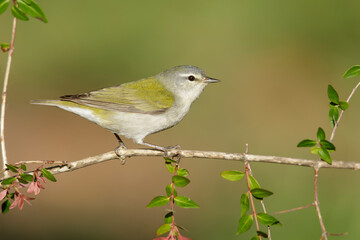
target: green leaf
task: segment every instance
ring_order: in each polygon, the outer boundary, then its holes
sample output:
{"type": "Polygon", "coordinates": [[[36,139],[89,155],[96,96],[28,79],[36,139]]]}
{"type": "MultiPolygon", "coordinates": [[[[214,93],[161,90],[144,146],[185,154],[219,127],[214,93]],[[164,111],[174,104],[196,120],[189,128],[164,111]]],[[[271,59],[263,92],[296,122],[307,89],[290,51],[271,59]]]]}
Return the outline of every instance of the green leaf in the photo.
{"type": "Polygon", "coordinates": [[[10,49],[10,47],[8,43],[1,43],[0,46],[1,51],[6,52],[8,52],[10,49]]]}
{"type": "Polygon", "coordinates": [[[28,170],[27,169],[25,164],[23,164],[19,167],[24,171],[28,170]]]}
{"type": "Polygon", "coordinates": [[[338,94],[334,88],[330,85],[328,85],[328,97],[330,101],[336,104],[339,104],[339,98],[338,94]]]}
{"type": "Polygon", "coordinates": [[[323,129],[319,127],[317,133],[317,137],[318,141],[325,140],[325,133],[323,129]]]}
{"type": "Polygon", "coordinates": [[[172,223],[172,220],[173,212],[169,212],[165,215],[164,220],[165,224],[170,223],[172,223]]]}
{"type": "Polygon", "coordinates": [[[328,151],[329,150],[327,150],[323,147],[321,147],[318,152],[318,154],[321,158],[323,160],[329,164],[331,165],[332,164],[332,160],[328,151]]]}
{"type": "Polygon", "coordinates": [[[317,155],[320,149],[320,147],[313,147],[315,148],[311,148],[311,150],[310,150],[312,154],[313,154],[317,155]]]}
{"type": "MultiPolygon", "coordinates": [[[[167,196],[171,196],[172,192],[172,184],[170,184],[166,186],[166,190],[167,196]]],[[[176,191],[175,187],[174,185],[173,193],[176,198],[177,195],[177,189],[176,191]]]]}
{"type": "Polygon", "coordinates": [[[165,161],[168,162],[177,163],[177,161],[166,157],[164,157],[165,161]]]}
{"type": "Polygon", "coordinates": [[[360,66],[358,65],[354,65],[356,66],[352,66],[349,70],[347,70],[343,76],[343,78],[347,78],[359,76],[360,74],[360,66]]]}
{"type": "Polygon", "coordinates": [[[245,174],[243,172],[234,170],[228,170],[230,171],[225,171],[221,172],[221,176],[225,179],[231,181],[237,181],[241,179],[242,179],[245,174]]]}
{"type": "Polygon", "coordinates": [[[241,200],[241,216],[244,216],[247,212],[249,209],[249,198],[248,193],[244,193],[243,195],[242,193],[241,200]]]}
{"type": "Polygon", "coordinates": [[[8,170],[9,170],[15,173],[18,173],[17,167],[18,169],[18,167],[8,164],[5,164],[8,170]]]}
{"type": "Polygon", "coordinates": [[[249,179],[250,189],[259,188],[260,188],[260,185],[257,181],[253,176],[249,175],[249,179]]]}
{"type": "Polygon", "coordinates": [[[190,175],[189,174],[188,170],[182,168],[177,170],[177,175],[186,177],[186,176],[190,175]]]}
{"type": "Polygon", "coordinates": [[[250,239],[252,240],[259,240],[261,239],[257,236],[256,236],[252,238],[250,239]]]}
{"type": "Polygon", "coordinates": [[[0,0],[0,15],[6,11],[9,5],[10,1],[11,0],[0,0]]]}
{"type": "Polygon", "coordinates": [[[10,201],[8,199],[6,200],[2,203],[1,210],[2,208],[2,213],[4,214],[8,212],[11,205],[10,201]]]}
{"type": "Polygon", "coordinates": [[[21,173],[20,176],[23,180],[31,182],[33,181],[33,175],[21,173]]]}
{"type": "Polygon", "coordinates": [[[29,182],[21,178],[18,178],[18,182],[24,184],[28,184],[29,182]]]}
{"type": "Polygon", "coordinates": [[[253,218],[252,215],[246,214],[240,218],[238,226],[237,235],[238,235],[247,231],[251,228],[253,222],[253,218]]]}
{"type": "Polygon", "coordinates": [[[170,173],[174,173],[175,171],[175,166],[170,162],[166,162],[165,165],[170,173]]]}
{"type": "Polygon", "coordinates": [[[269,226],[277,224],[278,224],[282,225],[281,224],[276,218],[265,213],[258,213],[257,216],[257,220],[258,218],[259,222],[265,225],[269,225],[269,226]]]}
{"type": "Polygon", "coordinates": [[[156,234],[158,236],[166,233],[170,231],[171,228],[171,224],[164,224],[162,225],[157,229],[156,234]]]}
{"type": "Polygon", "coordinates": [[[268,234],[265,233],[261,231],[257,231],[257,235],[263,237],[264,238],[268,238],[268,234]]]}
{"type": "Polygon", "coordinates": [[[174,186],[180,187],[184,187],[190,183],[190,180],[188,178],[181,176],[176,175],[172,177],[172,182],[176,185],[174,186]]]}
{"type": "Polygon", "coordinates": [[[28,21],[29,19],[24,12],[19,9],[18,7],[14,6],[11,9],[12,15],[16,18],[20,20],[28,21]]]}
{"type": "Polygon", "coordinates": [[[39,5],[34,1],[31,1],[30,7],[36,11],[39,16],[34,17],[44,22],[45,23],[49,22],[48,21],[43,11],[39,5]]]}
{"type": "Polygon", "coordinates": [[[342,110],[344,111],[349,107],[349,103],[345,101],[339,101],[339,105],[342,110]]]}
{"type": "Polygon", "coordinates": [[[164,196],[158,196],[154,198],[153,198],[149,204],[148,203],[147,208],[149,208],[161,206],[165,205],[170,201],[170,197],[164,196]]]}
{"type": "Polygon", "coordinates": [[[330,142],[326,140],[321,140],[320,142],[321,146],[328,150],[334,150],[335,152],[336,148],[331,142],[330,142]]]}
{"type": "Polygon", "coordinates": [[[30,5],[32,1],[33,0],[21,0],[24,2],[30,5]]]}
{"type": "Polygon", "coordinates": [[[4,180],[3,180],[1,184],[4,185],[10,185],[17,179],[15,177],[11,177],[9,178],[8,178],[4,180]]]}
{"type": "Polygon", "coordinates": [[[43,168],[41,168],[41,171],[44,177],[51,181],[56,182],[56,180],[52,173],[49,171],[43,168]]]}
{"type": "Polygon", "coordinates": [[[312,147],[316,145],[317,143],[315,140],[306,139],[302,140],[302,141],[298,143],[297,147],[312,147]]]}
{"type": "Polygon", "coordinates": [[[330,105],[329,116],[329,117],[332,127],[334,127],[337,120],[338,120],[339,114],[339,107],[337,104],[336,106],[330,105]]]}
{"type": "Polygon", "coordinates": [[[273,195],[273,192],[269,191],[265,189],[259,188],[255,188],[251,190],[251,194],[257,199],[258,199],[262,200],[265,196],[266,197],[273,195]]]}
{"type": "Polygon", "coordinates": [[[21,0],[19,0],[17,1],[19,9],[25,13],[26,14],[30,15],[32,17],[41,19],[39,18],[41,18],[41,14],[30,5],[32,4],[28,4],[21,0]]]}
{"type": "Polygon", "coordinates": [[[174,198],[174,202],[180,207],[183,208],[199,208],[198,203],[197,205],[194,201],[187,197],[183,196],[178,196],[174,198]]]}
{"type": "Polygon", "coordinates": [[[14,200],[15,194],[16,193],[8,193],[8,196],[9,198],[14,200]]]}

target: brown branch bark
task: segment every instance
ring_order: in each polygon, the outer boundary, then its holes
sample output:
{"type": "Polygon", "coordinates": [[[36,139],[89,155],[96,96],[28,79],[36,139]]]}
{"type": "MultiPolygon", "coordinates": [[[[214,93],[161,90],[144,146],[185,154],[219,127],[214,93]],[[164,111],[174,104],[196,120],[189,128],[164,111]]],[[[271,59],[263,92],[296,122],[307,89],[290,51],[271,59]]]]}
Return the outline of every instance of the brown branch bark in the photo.
{"type": "MultiPolygon", "coordinates": [[[[332,165],[327,164],[326,162],[313,160],[301,159],[284,157],[274,156],[269,156],[249,154],[239,153],[232,153],[208,151],[188,150],[174,150],[176,149],[167,151],[169,156],[174,156],[178,155],[184,158],[201,158],[225,160],[256,162],[274,163],[278,164],[293,165],[297,166],[310,167],[315,169],[326,168],[346,169],[359,170],[360,168],[360,163],[355,162],[333,161],[332,165]]],[[[56,164],[46,168],[54,174],[58,174],[72,171],[111,160],[118,159],[120,155],[124,159],[139,156],[164,156],[163,152],[157,150],[145,149],[120,149],[117,154],[113,151],[71,162],[62,163],[56,162],[56,164]]],[[[51,163],[51,161],[28,161],[31,163],[37,163],[44,164],[51,163]]],[[[0,181],[4,180],[7,177],[1,177],[0,181]]],[[[23,161],[24,164],[28,163],[27,161],[23,161]]]]}

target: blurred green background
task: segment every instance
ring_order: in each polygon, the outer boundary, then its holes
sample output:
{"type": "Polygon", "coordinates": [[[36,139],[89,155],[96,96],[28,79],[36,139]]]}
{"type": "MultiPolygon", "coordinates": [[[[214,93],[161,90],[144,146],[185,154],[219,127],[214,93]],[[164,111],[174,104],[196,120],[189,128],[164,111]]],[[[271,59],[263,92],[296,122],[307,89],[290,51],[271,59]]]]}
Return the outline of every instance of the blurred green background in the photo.
{"type": "MultiPolygon", "coordinates": [[[[111,133],[75,115],[56,108],[29,105],[31,99],[55,98],[61,95],[80,93],[153,75],[174,65],[189,64],[201,67],[211,76],[223,80],[219,84],[208,86],[200,98],[194,103],[190,112],[178,126],[145,139],[149,142],[165,146],[179,144],[185,149],[243,152],[247,142],[250,153],[316,159],[305,149],[296,149],[296,143],[305,138],[315,138],[317,127],[322,126],[329,136],[327,85],[332,83],[342,99],[346,98],[359,79],[342,80],[342,74],[351,66],[360,63],[359,1],[352,0],[334,1],[260,1],[256,0],[202,1],[197,0],[171,1],[129,1],[46,1],[38,0],[49,20],[48,25],[32,19],[28,22],[18,22],[14,56],[9,86],[6,122],[6,139],[9,161],[13,163],[26,160],[62,160],[71,161],[113,150],[118,144],[111,133]]],[[[161,158],[128,158],[126,166],[114,161],[57,176],[57,184],[48,183],[31,207],[25,206],[23,211],[14,210],[0,217],[0,233],[2,239],[118,239],[152,239],[156,230],[163,222],[164,208],[145,209],[146,204],[155,196],[164,194],[164,189],[171,179],[161,158]]],[[[221,170],[244,169],[243,163],[206,159],[183,159],[181,165],[190,171],[191,184],[184,189],[179,189],[179,194],[189,196],[202,207],[194,210],[176,209],[176,222],[190,231],[184,234],[194,239],[249,239],[254,235],[255,229],[240,236],[235,235],[240,213],[240,195],[246,190],[243,182],[227,182],[220,177],[221,170]]],[[[360,238],[359,176],[358,172],[347,170],[324,170],[320,171],[319,194],[324,221],[329,232],[350,232],[339,239],[356,239],[360,238]]],[[[309,204],[313,199],[313,170],[308,168],[259,163],[251,166],[261,186],[276,193],[265,202],[269,213],[309,204]]],[[[335,143],[338,149],[333,159],[348,161],[359,161],[360,151],[359,144],[360,92],[354,96],[335,137],[335,143]]],[[[272,229],[272,239],[320,239],[321,232],[314,208],[277,216],[284,226],[272,229]]],[[[0,42],[10,42],[12,18],[9,12],[0,16],[0,42]]],[[[0,72],[3,77],[7,55],[0,54],[0,72]]],[[[128,140],[124,139],[128,147],[138,147],[128,140]]]]}

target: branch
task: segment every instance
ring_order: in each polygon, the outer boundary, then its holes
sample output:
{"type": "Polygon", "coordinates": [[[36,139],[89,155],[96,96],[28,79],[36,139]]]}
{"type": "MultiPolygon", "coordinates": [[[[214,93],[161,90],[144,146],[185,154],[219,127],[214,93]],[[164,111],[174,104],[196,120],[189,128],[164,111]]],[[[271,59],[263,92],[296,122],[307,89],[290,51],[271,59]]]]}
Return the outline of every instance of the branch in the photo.
{"type": "Polygon", "coordinates": [[[319,205],[320,204],[318,198],[318,169],[315,169],[314,186],[314,206],[315,206],[319,221],[321,227],[322,233],[321,239],[328,240],[327,234],[328,236],[328,234],[325,227],[322,217],[319,205]]]}
{"type": "MultiPolygon", "coordinates": [[[[7,160],[5,145],[4,132],[5,111],[6,103],[6,97],[8,82],[9,77],[12,58],[13,53],[14,49],[14,45],[16,29],[17,18],[14,17],[13,22],[12,32],[12,36],[10,46],[5,74],[2,93],[1,113],[0,118],[0,138],[2,157],[2,165],[4,170],[6,168],[7,160]]],[[[9,176],[7,172],[5,172],[5,176],[9,176]]]]}
{"type": "MultiPolygon", "coordinates": [[[[335,123],[334,127],[332,131],[331,136],[329,140],[331,142],[333,141],[335,134],[336,131],[339,125],[339,123],[343,115],[344,111],[345,110],[341,110],[337,121],[335,123]]],[[[350,100],[360,85],[360,81],[353,89],[351,93],[346,101],[347,102],[348,102],[349,104],[350,100]]]]}
{"type": "MultiPolygon", "coordinates": [[[[333,161],[331,166],[325,162],[320,161],[273,156],[268,156],[248,154],[238,153],[232,153],[208,151],[188,150],[178,150],[174,149],[167,152],[168,156],[180,156],[183,158],[201,158],[225,160],[256,162],[261,162],[291,165],[309,167],[316,169],[325,168],[347,169],[358,170],[360,169],[360,163],[354,162],[333,161]]],[[[113,151],[71,162],[65,162],[46,168],[53,174],[58,174],[72,171],[111,160],[128,158],[138,156],[165,156],[164,152],[156,150],[146,149],[118,149],[118,155],[113,151]]],[[[42,164],[51,163],[51,161],[24,161],[21,163],[40,163],[42,164]]],[[[6,177],[1,177],[0,181],[6,179],[6,177]]]]}

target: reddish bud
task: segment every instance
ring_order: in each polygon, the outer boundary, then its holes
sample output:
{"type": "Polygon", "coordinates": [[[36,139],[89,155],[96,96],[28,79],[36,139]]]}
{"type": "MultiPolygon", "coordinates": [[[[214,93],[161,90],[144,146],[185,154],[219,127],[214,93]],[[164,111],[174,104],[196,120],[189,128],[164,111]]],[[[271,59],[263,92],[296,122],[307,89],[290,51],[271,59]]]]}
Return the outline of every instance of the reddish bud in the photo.
{"type": "Polygon", "coordinates": [[[179,234],[179,240],[193,240],[191,239],[186,237],[179,234]]]}
{"type": "MultiPolygon", "coordinates": [[[[41,181],[38,181],[36,182],[38,187],[42,189],[46,189],[45,188],[40,182],[41,181]]],[[[39,189],[39,191],[40,191],[40,190],[39,189]]]]}
{"type": "Polygon", "coordinates": [[[45,184],[46,182],[46,181],[44,177],[38,177],[38,179],[41,179],[45,184]]]}
{"type": "Polygon", "coordinates": [[[0,192],[0,201],[4,199],[7,194],[8,190],[9,189],[6,189],[0,192]]]}
{"type": "Polygon", "coordinates": [[[24,203],[24,197],[21,193],[19,197],[20,198],[18,206],[19,206],[19,210],[21,211],[23,207],[24,203]]]}
{"type": "Polygon", "coordinates": [[[34,192],[34,191],[36,187],[36,183],[33,181],[34,182],[30,182],[32,183],[30,184],[28,189],[27,192],[27,193],[31,193],[34,192]]]}
{"type": "Polygon", "coordinates": [[[30,205],[32,204],[28,201],[30,200],[34,200],[35,198],[24,196],[23,196],[25,201],[30,205]]]}
{"type": "Polygon", "coordinates": [[[21,194],[17,192],[15,194],[15,198],[9,209],[12,209],[19,205],[19,204],[21,200],[19,196],[21,194]]]}

